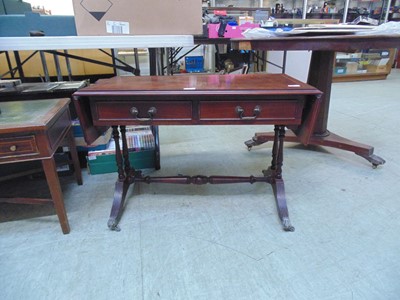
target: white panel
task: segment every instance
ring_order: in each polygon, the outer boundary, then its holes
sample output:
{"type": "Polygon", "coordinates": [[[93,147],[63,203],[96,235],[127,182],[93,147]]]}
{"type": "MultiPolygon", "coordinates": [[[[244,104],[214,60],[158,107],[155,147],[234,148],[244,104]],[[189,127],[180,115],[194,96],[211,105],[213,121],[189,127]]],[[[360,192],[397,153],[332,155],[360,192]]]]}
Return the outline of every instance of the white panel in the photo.
{"type": "Polygon", "coordinates": [[[114,49],[123,48],[158,48],[184,46],[194,46],[193,35],[141,35],[139,36],[66,36],[44,37],[0,37],[0,51],[25,50],[49,50],[72,49],[89,49],[110,48],[114,49]]]}
{"type": "MultiPolygon", "coordinates": [[[[286,59],[286,67],[285,74],[286,74],[306,83],[307,81],[308,73],[311,56],[312,51],[288,51],[286,59]]],[[[268,51],[268,60],[280,66],[284,65],[283,64],[283,51],[268,51]]],[[[281,73],[283,70],[270,64],[267,64],[267,73],[281,73]]]]}

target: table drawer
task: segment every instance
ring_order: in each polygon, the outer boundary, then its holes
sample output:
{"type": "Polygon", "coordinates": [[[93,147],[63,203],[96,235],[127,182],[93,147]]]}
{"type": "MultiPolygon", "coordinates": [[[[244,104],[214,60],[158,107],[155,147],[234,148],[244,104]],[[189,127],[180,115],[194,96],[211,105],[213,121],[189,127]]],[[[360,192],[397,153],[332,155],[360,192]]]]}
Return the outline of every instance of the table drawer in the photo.
{"type": "Polygon", "coordinates": [[[152,101],[151,103],[143,101],[95,101],[93,107],[92,113],[94,118],[94,122],[100,123],[104,120],[107,125],[111,121],[115,121],[121,123],[121,121],[126,124],[137,124],[142,122],[146,123],[156,123],[159,121],[175,121],[192,120],[192,105],[190,101],[170,101],[166,102],[160,101],[152,101]]]}
{"type": "Polygon", "coordinates": [[[199,118],[204,121],[208,120],[223,121],[236,121],[239,123],[254,122],[258,122],[276,124],[300,124],[304,104],[304,100],[300,99],[295,99],[291,100],[248,101],[220,101],[216,102],[208,101],[204,101],[200,102],[199,118]]]}
{"type": "Polygon", "coordinates": [[[0,157],[4,158],[7,157],[16,157],[26,155],[36,155],[40,153],[37,147],[35,136],[32,135],[30,136],[13,137],[7,138],[0,138],[0,157]]]}

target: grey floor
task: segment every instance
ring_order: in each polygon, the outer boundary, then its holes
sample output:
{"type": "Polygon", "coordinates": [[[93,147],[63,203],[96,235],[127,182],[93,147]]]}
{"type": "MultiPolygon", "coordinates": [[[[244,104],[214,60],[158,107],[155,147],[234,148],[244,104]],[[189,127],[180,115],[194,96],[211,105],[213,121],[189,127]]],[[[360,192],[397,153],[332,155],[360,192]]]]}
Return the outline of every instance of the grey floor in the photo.
{"type": "MultiPolygon", "coordinates": [[[[352,153],[330,148],[306,148],[288,142],[285,148],[284,175],[290,216],[296,232],[282,232],[270,186],[262,184],[187,186],[154,185],[137,187],[131,191],[119,232],[110,232],[106,225],[111,205],[115,174],[99,175],[84,174],[84,186],[78,186],[72,181],[63,184],[65,203],[71,227],[70,235],[62,235],[56,215],[0,223],[0,299],[299,299],[400,299],[400,217],[400,186],[398,182],[400,175],[399,90],[400,70],[394,70],[387,80],[333,84],[329,129],[338,134],[375,147],[375,153],[386,160],[386,164],[375,169],[364,159],[352,153]]],[[[270,162],[271,142],[247,151],[242,142],[258,131],[268,129],[257,126],[243,127],[161,127],[162,169],[156,174],[220,174],[257,175],[270,162]]]]}

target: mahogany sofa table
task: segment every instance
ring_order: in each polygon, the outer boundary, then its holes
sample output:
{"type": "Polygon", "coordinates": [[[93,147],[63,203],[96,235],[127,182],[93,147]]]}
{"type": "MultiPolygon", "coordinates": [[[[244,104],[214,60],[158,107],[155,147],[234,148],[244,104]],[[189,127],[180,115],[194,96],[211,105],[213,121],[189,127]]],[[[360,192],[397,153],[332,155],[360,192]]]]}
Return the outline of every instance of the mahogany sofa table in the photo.
{"type": "Polygon", "coordinates": [[[307,145],[314,126],[321,98],[321,92],[315,88],[283,74],[252,74],[250,75],[202,75],[168,76],[122,77],[100,80],[95,84],[75,92],[73,98],[86,140],[89,144],[105,129],[112,125],[116,148],[116,157],[118,169],[118,179],[115,186],[114,200],[108,225],[111,230],[119,230],[118,223],[122,214],[125,199],[129,185],[139,182],[147,183],[204,184],[252,183],[261,182],[272,184],[279,215],[285,231],[294,231],[289,219],[282,176],[283,144],[286,126],[296,127],[296,132],[300,140],[307,145]],[[270,168],[261,176],[183,176],[157,177],[144,176],[130,165],[125,130],[126,125],[241,125],[270,124],[275,125],[275,134],[270,168]],[[120,134],[122,141],[122,154],[119,146],[120,134]]]}
{"type": "Polygon", "coordinates": [[[82,179],[78,156],[72,131],[69,107],[70,99],[60,99],[25,101],[20,101],[0,102],[0,164],[39,160],[41,160],[52,199],[24,198],[0,198],[0,202],[17,203],[36,204],[53,203],[63,232],[65,234],[69,233],[70,229],[64,205],[62,192],[56,168],[54,154],[58,147],[68,144],[75,172],[76,180],[80,186],[82,183],[82,179]]]}
{"type": "MultiPolygon", "coordinates": [[[[310,143],[312,145],[327,146],[353,152],[371,162],[374,167],[385,163],[385,160],[374,154],[374,147],[360,143],[345,138],[331,132],[327,128],[334,61],[336,51],[346,52],[350,52],[358,50],[375,49],[400,48],[400,32],[399,34],[387,35],[383,34],[379,35],[347,35],[301,36],[275,37],[260,39],[231,39],[231,45],[233,49],[248,50],[285,50],[289,51],[298,50],[313,50],[310,63],[307,83],[317,88],[323,92],[321,108],[318,115],[318,119],[310,143]]],[[[274,133],[261,132],[263,133],[258,133],[250,140],[245,142],[249,149],[254,146],[273,140],[274,133]]],[[[294,134],[287,134],[286,141],[299,142],[299,140],[294,134]]]]}

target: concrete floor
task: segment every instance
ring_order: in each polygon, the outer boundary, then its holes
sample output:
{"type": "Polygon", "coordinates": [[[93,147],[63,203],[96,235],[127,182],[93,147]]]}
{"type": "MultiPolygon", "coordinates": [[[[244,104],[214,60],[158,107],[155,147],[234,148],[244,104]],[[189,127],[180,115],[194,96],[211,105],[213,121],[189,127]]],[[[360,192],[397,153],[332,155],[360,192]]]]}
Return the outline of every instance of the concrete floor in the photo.
{"type": "MultiPolygon", "coordinates": [[[[71,180],[62,185],[71,229],[71,234],[63,235],[55,215],[0,223],[0,299],[184,299],[344,299],[377,300],[400,299],[400,283],[399,194],[400,160],[399,143],[400,111],[399,90],[400,70],[394,70],[387,80],[333,84],[328,129],[338,134],[375,147],[375,153],[385,159],[386,164],[375,169],[364,159],[354,154],[336,149],[316,147],[309,149],[288,142],[285,148],[284,174],[290,218],[297,231],[292,233],[282,231],[277,214],[271,187],[260,183],[222,186],[198,186],[154,185],[137,187],[132,191],[120,224],[121,232],[110,232],[106,226],[111,205],[115,174],[97,175],[84,174],[84,186],[78,186],[71,180]]],[[[160,127],[162,169],[156,174],[216,175],[220,174],[257,175],[271,161],[271,142],[247,151],[242,143],[257,131],[266,129],[259,126],[217,127],[205,126],[188,128],[160,127]]]]}

